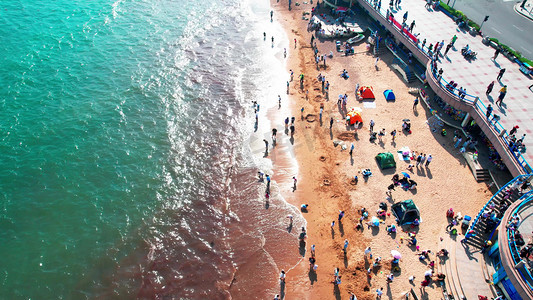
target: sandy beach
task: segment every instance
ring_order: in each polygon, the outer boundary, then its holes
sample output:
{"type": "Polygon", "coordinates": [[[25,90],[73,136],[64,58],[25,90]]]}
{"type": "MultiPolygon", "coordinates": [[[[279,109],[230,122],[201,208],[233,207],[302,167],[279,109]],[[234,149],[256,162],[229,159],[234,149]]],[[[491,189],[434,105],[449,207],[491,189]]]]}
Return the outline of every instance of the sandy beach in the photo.
{"type": "Polygon", "coordinates": [[[453,145],[453,133],[443,138],[439,133],[432,132],[426,122],[431,115],[421,103],[413,110],[414,97],[408,89],[420,87],[416,83],[410,86],[390,67],[393,57],[385,50],[375,68],[375,59],[362,42],[355,47],[355,55],[343,56],[336,52],[334,40],[316,41],[320,54],[329,54],[332,50],[335,56],[327,61],[327,67],[317,70],[310,42],[312,32],[306,30],[308,21],[302,19],[302,12],[311,12],[311,4],[301,4],[288,11],[286,3],[271,0],[275,20],[283,25],[291,42],[286,68],[294,71],[294,79],[290,84],[290,99],[292,115],[296,117],[296,132],[293,148],[299,167],[297,190],[292,191],[292,176],[273,176],[278,181],[287,180],[280,192],[288,202],[298,207],[306,202],[310,209],[303,215],[308,224],[305,257],[297,267],[287,273],[286,286],[280,292],[288,299],[348,299],[351,292],[359,299],[376,299],[376,289],[382,288],[388,299],[398,299],[412,288],[425,299],[436,299],[443,294],[433,283],[421,293],[420,284],[429,266],[419,261],[416,249],[406,246],[407,233],[400,230],[394,237],[386,233],[385,226],[396,223],[392,214],[378,228],[358,230],[354,228],[361,216],[359,211],[364,206],[373,217],[381,202],[387,203],[389,209],[394,202],[413,199],[420,211],[422,222],[419,228],[405,228],[416,233],[420,250],[432,249],[433,254],[439,250],[440,237],[444,235],[447,223],[445,212],[450,207],[464,215],[474,215],[492,195],[485,184],[476,182],[460,153],[453,145]],[[348,94],[348,107],[362,107],[363,125],[356,131],[347,129],[337,105],[338,94],[348,94]],[[419,153],[431,154],[434,158],[429,166],[407,170],[408,161],[399,160],[396,152],[405,146],[419,153]],[[405,171],[418,183],[417,189],[405,191],[399,187],[392,191],[392,199],[385,194],[393,175],[405,171]],[[356,84],[372,86],[377,98],[369,105],[355,100],[354,90],[356,84]],[[397,165],[396,169],[380,170],[374,157],[381,152],[394,153],[397,165]],[[364,248],[372,247],[373,256],[382,258],[382,267],[373,271],[369,280],[366,271],[370,262],[364,258],[364,248]],[[398,250],[402,255],[394,281],[388,284],[385,276],[391,273],[391,250],[398,250]],[[382,141],[369,142],[369,122],[375,120],[375,132],[385,128],[386,134],[382,141]],[[325,97],[316,78],[320,72],[331,85],[329,101],[325,97]],[[316,246],[316,272],[311,271],[309,261],[311,244],[316,246]],[[412,134],[402,133],[402,119],[411,119],[412,134]],[[382,92],[387,89],[392,89],[396,95],[396,101],[386,101],[382,92]],[[337,266],[343,279],[340,285],[332,284],[337,266]],[[365,181],[359,171],[369,167],[373,174],[365,181]],[[298,77],[302,72],[305,76],[304,89],[300,89],[298,77]],[[351,77],[346,80],[338,76],[345,68],[351,77]],[[341,146],[334,147],[334,141],[342,141],[348,148],[343,151],[341,146]],[[320,104],[324,104],[323,123],[319,121],[320,104]],[[346,213],[341,223],[337,222],[340,210],[346,213]],[[348,153],[352,142],[355,147],[352,159],[348,153]],[[344,240],[350,241],[345,255],[343,249],[344,240]],[[389,132],[393,130],[398,132],[394,142],[389,132]],[[355,174],[360,178],[356,185],[352,180],[355,174]],[[412,285],[408,280],[411,275],[416,277],[412,285]],[[297,39],[296,49],[292,48],[294,39],[297,39]],[[330,118],[335,119],[330,131],[330,118]]]}

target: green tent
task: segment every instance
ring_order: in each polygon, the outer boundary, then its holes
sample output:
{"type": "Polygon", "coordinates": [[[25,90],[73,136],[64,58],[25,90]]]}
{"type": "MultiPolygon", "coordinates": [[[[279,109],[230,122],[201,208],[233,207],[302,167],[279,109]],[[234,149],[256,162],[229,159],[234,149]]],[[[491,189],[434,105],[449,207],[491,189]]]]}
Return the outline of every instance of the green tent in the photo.
{"type": "Polygon", "coordinates": [[[409,199],[395,204],[391,206],[391,209],[398,222],[400,226],[409,224],[413,223],[415,219],[420,219],[420,215],[419,211],[417,207],[411,199],[409,199]]]}
{"type": "Polygon", "coordinates": [[[394,168],[396,167],[396,163],[393,154],[389,152],[385,153],[379,153],[376,157],[377,162],[381,169],[394,168]]]}

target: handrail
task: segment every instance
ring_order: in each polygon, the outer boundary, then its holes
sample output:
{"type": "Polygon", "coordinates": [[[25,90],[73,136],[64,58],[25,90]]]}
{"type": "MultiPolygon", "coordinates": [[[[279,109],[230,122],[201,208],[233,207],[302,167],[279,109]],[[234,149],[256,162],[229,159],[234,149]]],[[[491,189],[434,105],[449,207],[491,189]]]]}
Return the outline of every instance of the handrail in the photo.
{"type": "MultiPolygon", "coordinates": [[[[513,184],[517,181],[522,178],[533,176],[533,174],[528,174],[524,175],[520,175],[516,177],[500,188],[483,207],[480,211],[475,219],[471,224],[469,229],[467,230],[469,231],[473,230],[479,219],[483,214],[483,213],[487,208],[490,203],[503,191],[509,186],[513,184]]],[[[531,191],[526,194],[528,194],[533,193],[533,191],[531,191]]]]}
{"type": "MultiPolygon", "coordinates": [[[[520,261],[516,259],[515,256],[520,257],[518,248],[515,241],[511,241],[509,234],[510,234],[510,230],[506,228],[506,232],[508,244],[511,251],[511,257],[515,266],[520,261]]],[[[533,200],[531,196],[525,197],[527,195],[523,195],[520,199],[524,198],[522,202],[515,208],[511,214],[512,217],[516,216],[523,206],[527,204],[530,204],[531,201],[525,201],[528,200],[533,200]]],[[[529,268],[524,268],[524,269],[531,280],[532,281],[533,281],[533,277],[531,273],[528,269],[529,268]]],[[[526,284],[528,285],[531,290],[533,290],[533,286],[530,284],[528,280],[525,280],[526,284]]],[[[523,273],[519,270],[517,268],[517,270],[524,279],[525,277],[523,273]]],[[[505,225],[507,226],[509,221],[509,219],[508,219],[505,225]]]]}
{"type": "MultiPolygon", "coordinates": [[[[441,77],[440,81],[436,79],[438,77],[436,76],[437,70],[432,67],[430,74],[435,78],[435,82],[447,93],[453,95],[456,100],[470,105],[475,109],[479,110],[479,114],[484,117],[487,107],[477,96],[474,100],[470,100],[472,96],[467,94],[468,98],[466,97],[462,99],[452,91],[456,90],[455,88],[451,90],[447,87],[448,83],[445,79],[441,77]],[[446,85],[442,83],[443,80],[446,84],[446,85]]],[[[504,141],[506,146],[509,148],[512,155],[517,161],[525,173],[529,173],[533,171],[531,166],[520,152],[518,155],[510,149],[509,135],[503,126],[497,119],[493,121],[489,121],[489,125],[493,126],[498,134],[504,133],[501,136],[504,141]]]]}

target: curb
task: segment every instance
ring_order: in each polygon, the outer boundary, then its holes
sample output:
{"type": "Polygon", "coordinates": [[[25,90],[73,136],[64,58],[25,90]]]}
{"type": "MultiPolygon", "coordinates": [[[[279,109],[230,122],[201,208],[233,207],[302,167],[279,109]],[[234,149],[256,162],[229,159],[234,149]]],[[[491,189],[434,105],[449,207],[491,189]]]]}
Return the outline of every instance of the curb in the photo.
{"type": "Polygon", "coordinates": [[[513,7],[516,12],[524,17],[529,19],[529,20],[533,21],[533,16],[531,14],[527,13],[527,9],[525,13],[524,11],[520,6],[521,3],[518,3],[513,7]]]}

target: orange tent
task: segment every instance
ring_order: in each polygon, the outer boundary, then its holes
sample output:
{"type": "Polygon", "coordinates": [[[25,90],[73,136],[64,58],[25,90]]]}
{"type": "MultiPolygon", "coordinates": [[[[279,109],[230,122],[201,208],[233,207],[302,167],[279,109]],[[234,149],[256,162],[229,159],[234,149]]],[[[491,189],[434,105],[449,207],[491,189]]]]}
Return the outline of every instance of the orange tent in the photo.
{"type": "Polygon", "coordinates": [[[373,91],[373,87],[363,86],[359,88],[358,95],[360,99],[375,99],[375,97],[373,91]]]}
{"type": "Polygon", "coordinates": [[[347,113],[347,120],[349,120],[349,124],[351,125],[355,124],[356,121],[360,123],[364,122],[363,121],[360,112],[359,112],[355,110],[351,110],[351,111],[347,113]]]}

